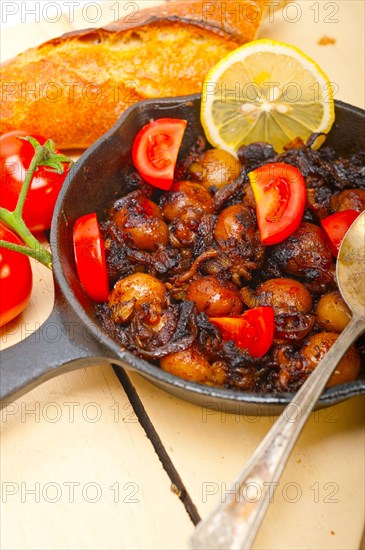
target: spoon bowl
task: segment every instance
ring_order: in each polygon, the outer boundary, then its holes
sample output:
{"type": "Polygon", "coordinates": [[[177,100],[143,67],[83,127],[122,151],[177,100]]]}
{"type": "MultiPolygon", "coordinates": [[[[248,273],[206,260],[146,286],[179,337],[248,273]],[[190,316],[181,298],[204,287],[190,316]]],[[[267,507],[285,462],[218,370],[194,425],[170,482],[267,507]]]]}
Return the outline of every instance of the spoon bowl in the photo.
{"type": "Polygon", "coordinates": [[[289,456],[304,425],[337,365],[350,346],[365,330],[365,211],[353,223],[346,234],[340,248],[336,269],[337,280],[340,293],[352,311],[353,316],[350,322],[283,412],[244,467],[227,494],[228,498],[222,503],[204,520],[198,525],[191,541],[191,548],[210,550],[250,549],[257,533],[289,456]],[[255,501],[244,499],[252,485],[261,497],[255,501]]]}
{"type": "Polygon", "coordinates": [[[343,298],[353,313],[360,316],[364,316],[365,308],[365,249],[364,245],[365,235],[365,211],[353,223],[346,234],[341,244],[336,267],[336,273],[339,290],[343,298]]]}

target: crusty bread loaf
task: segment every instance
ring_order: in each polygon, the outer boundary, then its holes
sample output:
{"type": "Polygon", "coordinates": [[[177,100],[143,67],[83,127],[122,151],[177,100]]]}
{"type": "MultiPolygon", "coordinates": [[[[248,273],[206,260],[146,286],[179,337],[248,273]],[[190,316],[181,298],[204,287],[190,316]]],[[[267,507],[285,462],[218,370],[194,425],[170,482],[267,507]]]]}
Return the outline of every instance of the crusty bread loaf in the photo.
{"type": "Polygon", "coordinates": [[[184,95],[200,91],[207,72],[216,62],[229,52],[255,37],[266,0],[229,0],[209,2],[205,0],[173,0],[164,5],[140,11],[131,22],[117,22],[103,28],[86,30],[69,33],[27,51],[3,64],[1,71],[2,90],[1,105],[1,133],[15,129],[21,129],[53,138],[59,148],[86,148],[115,123],[117,119],[127,107],[144,98],[184,95]]]}

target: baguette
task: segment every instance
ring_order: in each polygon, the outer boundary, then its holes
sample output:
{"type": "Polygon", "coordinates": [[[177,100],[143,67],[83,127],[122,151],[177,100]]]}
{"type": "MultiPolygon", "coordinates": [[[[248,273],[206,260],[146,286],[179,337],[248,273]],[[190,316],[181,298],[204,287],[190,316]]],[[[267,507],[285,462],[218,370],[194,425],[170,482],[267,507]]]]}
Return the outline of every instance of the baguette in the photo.
{"type": "Polygon", "coordinates": [[[71,32],[26,51],[1,66],[1,114],[0,133],[20,129],[53,138],[60,149],[86,148],[111,127],[127,108],[141,99],[190,94],[199,92],[209,69],[228,53],[248,41],[254,39],[263,13],[266,0],[230,0],[209,2],[200,0],[172,0],[164,5],[142,10],[129,22],[118,21],[105,27],[71,32]]]}

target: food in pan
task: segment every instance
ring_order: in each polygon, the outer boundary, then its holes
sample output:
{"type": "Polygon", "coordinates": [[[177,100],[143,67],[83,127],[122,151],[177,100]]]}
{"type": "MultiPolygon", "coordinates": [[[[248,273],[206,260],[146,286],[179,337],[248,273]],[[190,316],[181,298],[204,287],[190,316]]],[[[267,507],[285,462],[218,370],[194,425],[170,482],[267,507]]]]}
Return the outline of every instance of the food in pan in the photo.
{"type": "Polygon", "coordinates": [[[190,94],[198,92],[210,68],[229,52],[254,39],[262,17],[269,4],[266,0],[218,0],[211,2],[200,0],[178,0],[127,15],[121,20],[103,28],[83,30],[69,33],[28,50],[3,64],[1,71],[1,133],[20,128],[52,138],[60,149],[71,148],[86,148],[111,127],[128,107],[142,99],[190,94]]]}
{"type": "MultiPolygon", "coordinates": [[[[338,293],[335,278],[335,253],[328,244],[333,235],[326,225],[326,218],[351,210],[344,224],[348,226],[363,206],[364,188],[365,152],[359,152],[347,158],[337,158],[333,150],[323,147],[315,152],[309,145],[319,136],[312,136],[306,145],[298,139],[279,154],[268,144],[256,143],[241,147],[237,159],[217,149],[208,149],[202,136],[188,155],[178,160],[173,187],[163,191],[145,182],[136,169],[122,185],[128,192],[115,200],[106,219],[100,223],[105,249],[110,291],[108,299],[95,305],[97,317],[103,328],[122,346],[171,374],[200,383],[251,392],[270,393],[296,391],[313,370],[349,321],[349,310],[338,293]],[[275,243],[264,244],[258,218],[262,207],[268,220],[275,224],[284,218],[292,188],[291,178],[299,170],[307,194],[297,203],[303,212],[299,224],[291,225],[289,220],[275,243]],[[253,188],[261,173],[265,175],[269,166],[273,177],[266,185],[268,196],[257,204],[253,188]],[[213,171],[216,183],[210,184],[213,171]]],[[[347,352],[328,385],[340,384],[358,377],[364,355],[364,344],[360,341],[347,352]]]]}

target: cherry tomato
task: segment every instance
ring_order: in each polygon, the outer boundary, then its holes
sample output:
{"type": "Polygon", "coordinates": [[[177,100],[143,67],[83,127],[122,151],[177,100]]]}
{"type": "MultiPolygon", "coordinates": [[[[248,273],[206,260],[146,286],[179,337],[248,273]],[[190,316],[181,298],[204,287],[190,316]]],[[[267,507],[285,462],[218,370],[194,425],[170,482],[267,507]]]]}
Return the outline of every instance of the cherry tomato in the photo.
{"type": "Polygon", "coordinates": [[[101,236],[96,214],[92,213],[83,216],[78,219],[75,224],[73,234],[74,252],[77,270],[82,285],[90,298],[95,301],[100,302],[108,300],[109,290],[104,244],[101,236]]]}
{"type": "Polygon", "coordinates": [[[355,210],[349,209],[347,210],[340,211],[321,220],[322,226],[326,232],[330,240],[330,247],[332,254],[336,257],[338,256],[338,252],[342,241],[347,231],[354,221],[359,215],[361,213],[355,210]]]}
{"type": "Polygon", "coordinates": [[[298,227],[302,219],[306,202],[306,189],[305,182],[301,173],[296,167],[283,163],[271,163],[258,168],[249,174],[250,182],[255,196],[257,217],[262,242],[268,245],[276,244],[284,240],[292,234],[298,227]]]}
{"type": "MultiPolygon", "coordinates": [[[[29,258],[23,254],[0,247],[0,327],[12,320],[24,310],[29,301],[32,289],[32,273],[29,258]]],[[[4,224],[0,221],[0,239],[17,244],[23,244],[21,240],[4,224]]]]}
{"type": "Polygon", "coordinates": [[[166,190],[170,189],[173,182],[175,167],[179,150],[187,124],[186,120],[166,118],[162,118],[152,121],[144,126],[137,135],[133,144],[132,153],[133,162],[140,175],[148,182],[156,187],[166,190]]]}
{"type": "Polygon", "coordinates": [[[246,311],[241,315],[235,315],[227,317],[222,317],[210,318],[210,321],[220,330],[225,341],[232,340],[240,348],[247,349],[250,354],[256,358],[261,357],[267,353],[273,341],[275,327],[274,322],[274,310],[270,307],[263,306],[251,309],[246,311]]]}
{"type": "MultiPolygon", "coordinates": [[[[0,193],[0,206],[13,211],[16,206],[17,200],[28,169],[35,152],[33,146],[28,142],[17,138],[17,136],[24,137],[30,134],[24,131],[13,131],[0,136],[0,160],[1,164],[0,193]]],[[[64,173],[60,175],[48,168],[38,167],[35,172],[28,192],[23,211],[23,218],[29,229],[33,232],[42,231],[50,228],[54,206],[59,192],[67,174],[68,167],[66,164],[64,173]]],[[[38,135],[32,135],[42,146],[47,139],[38,135]]]]}

